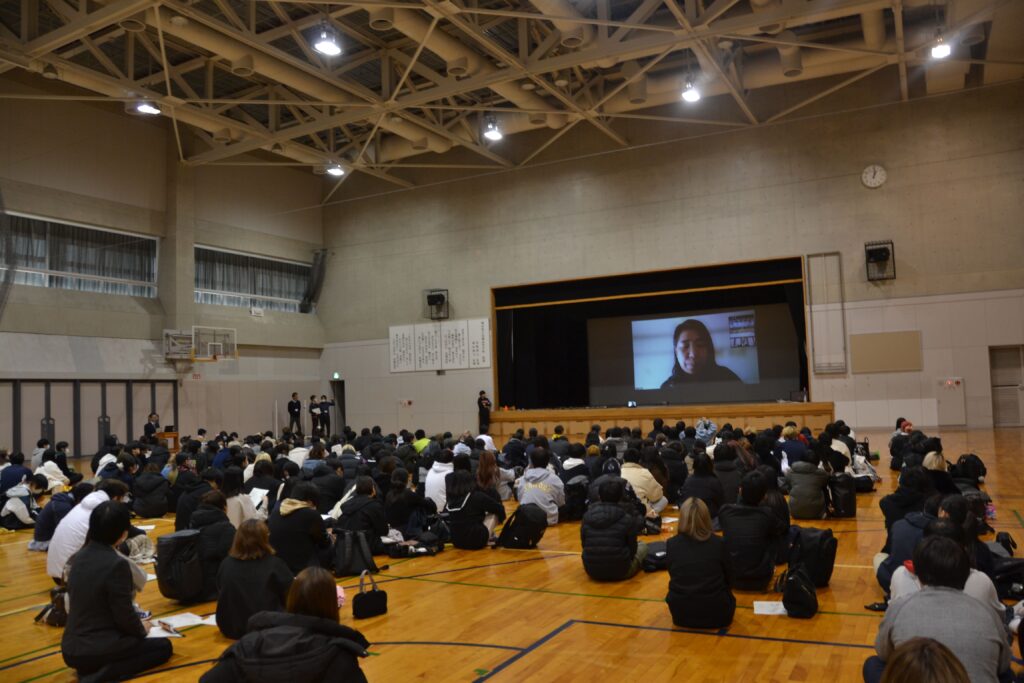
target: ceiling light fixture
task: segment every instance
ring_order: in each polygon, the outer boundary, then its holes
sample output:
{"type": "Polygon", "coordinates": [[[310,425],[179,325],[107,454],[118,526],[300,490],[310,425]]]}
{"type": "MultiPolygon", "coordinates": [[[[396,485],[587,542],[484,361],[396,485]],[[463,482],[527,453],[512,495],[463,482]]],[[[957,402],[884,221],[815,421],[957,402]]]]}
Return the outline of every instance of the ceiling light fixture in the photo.
{"type": "Polygon", "coordinates": [[[142,100],[137,103],[135,109],[137,113],[148,115],[160,115],[162,112],[158,105],[148,100],[142,100]]]}
{"type": "Polygon", "coordinates": [[[326,169],[326,173],[332,176],[337,177],[341,177],[345,175],[345,170],[338,164],[331,164],[326,169]]]}
{"type": "Polygon", "coordinates": [[[494,117],[488,115],[485,119],[484,132],[483,134],[485,138],[491,141],[499,141],[503,139],[503,135],[494,117]]]}
{"type": "Polygon", "coordinates": [[[951,53],[951,47],[948,43],[944,42],[943,36],[941,30],[938,30],[936,36],[936,41],[931,50],[931,57],[935,59],[943,59],[949,57],[951,53]]]}
{"type": "Polygon", "coordinates": [[[340,45],[335,31],[325,22],[320,28],[313,46],[316,51],[326,56],[334,57],[342,54],[342,49],[340,45]]]}
{"type": "Polygon", "coordinates": [[[683,100],[689,103],[695,103],[701,99],[701,95],[699,91],[691,80],[687,80],[681,96],[683,100]]]}

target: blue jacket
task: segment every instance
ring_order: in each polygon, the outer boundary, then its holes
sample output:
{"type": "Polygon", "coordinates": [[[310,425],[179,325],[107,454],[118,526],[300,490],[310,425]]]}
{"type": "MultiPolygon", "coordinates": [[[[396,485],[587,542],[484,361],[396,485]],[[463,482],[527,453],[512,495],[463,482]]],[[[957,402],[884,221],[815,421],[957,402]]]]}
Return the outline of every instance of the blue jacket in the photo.
{"type": "Polygon", "coordinates": [[[212,462],[212,467],[218,469],[223,469],[226,467],[230,453],[230,448],[223,448],[218,451],[212,462]]]}
{"type": "Polygon", "coordinates": [[[0,494],[6,493],[6,491],[22,482],[23,480],[32,476],[32,471],[22,465],[10,465],[0,471],[0,494]]]}
{"type": "Polygon", "coordinates": [[[53,496],[50,501],[42,510],[36,520],[34,531],[34,540],[39,542],[51,541],[57,526],[64,517],[77,504],[71,493],[58,493],[53,496]]]}

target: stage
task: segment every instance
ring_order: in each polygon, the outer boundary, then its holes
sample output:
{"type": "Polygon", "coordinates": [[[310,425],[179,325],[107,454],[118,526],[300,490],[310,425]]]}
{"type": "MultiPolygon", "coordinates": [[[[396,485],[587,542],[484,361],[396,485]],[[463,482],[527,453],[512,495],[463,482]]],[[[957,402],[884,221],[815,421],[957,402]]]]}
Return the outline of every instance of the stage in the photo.
{"type": "Polygon", "coordinates": [[[689,427],[702,417],[709,418],[719,426],[730,422],[734,427],[762,429],[791,420],[801,426],[807,426],[816,434],[834,419],[834,402],[772,402],[761,403],[657,406],[580,408],[523,410],[496,410],[491,413],[490,433],[500,445],[518,429],[537,428],[539,432],[550,438],[556,425],[562,425],[570,439],[581,442],[593,424],[600,424],[603,431],[613,426],[639,428],[645,436],[652,428],[654,418],[660,418],[670,425],[682,419],[689,427]]]}

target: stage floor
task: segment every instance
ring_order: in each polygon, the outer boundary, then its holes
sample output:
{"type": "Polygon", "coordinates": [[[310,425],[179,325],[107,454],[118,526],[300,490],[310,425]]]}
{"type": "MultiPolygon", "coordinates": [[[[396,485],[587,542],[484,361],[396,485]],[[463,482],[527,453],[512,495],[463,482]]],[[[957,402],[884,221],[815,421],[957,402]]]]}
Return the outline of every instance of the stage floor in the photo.
{"type": "MultiPolygon", "coordinates": [[[[884,531],[878,500],[896,486],[883,455],[882,483],[875,493],[858,495],[858,517],[813,524],[834,529],[840,543],[832,585],[819,591],[820,613],[810,621],[752,614],[753,600],[780,600],[779,594],[736,593],[739,606],[734,623],[724,632],[691,632],[674,629],[664,601],[668,580],[667,573],[641,574],[626,582],[608,584],[591,581],[581,568],[578,522],[550,528],[537,550],[446,551],[437,557],[394,561],[377,579],[389,593],[388,615],[355,623],[347,605],[342,621],[363,631],[373,645],[362,665],[369,681],[577,680],[712,681],[859,681],[862,661],[871,654],[880,616],[862,607],[881,598],[871,567],[871,558],[882,546],[884,531]]],[[[74,681],[74,673],[65,667],[59,651],[61,630],[32,622],[53,582],[45,575],[45,555],[26,551],[31,531],[0,535],[0,681],[74,681]]],[[[969,451],[979,453],[990,470],[985,487],[995,501],[998,513],[994,526],[1024,540],[1024,473],[1020,465],[1024,447],[1024,429],[942,431],[947,458],[969,451]]],[[[137,681],[195,681],[229,643],[214,627],[198,626],[173,642],[175,655],[162,669],[137,681]]],[[[214,611],[213,602],[182,608],[161,596],[152,582],[140,597],[141,605],[158,616],[190,611],[204,616],[214,611]]],[[[135,522],[156,525],[152,537],[173,531],[173,518],[135,522]]],[[[888,433],[868,432],[874,447],[887,443],[888,433]]],[[[358,581],[348,578],[338,580],[352,596],[358,581]]],[[[675,530],[668,524],[663,539],[675,530]]]]}

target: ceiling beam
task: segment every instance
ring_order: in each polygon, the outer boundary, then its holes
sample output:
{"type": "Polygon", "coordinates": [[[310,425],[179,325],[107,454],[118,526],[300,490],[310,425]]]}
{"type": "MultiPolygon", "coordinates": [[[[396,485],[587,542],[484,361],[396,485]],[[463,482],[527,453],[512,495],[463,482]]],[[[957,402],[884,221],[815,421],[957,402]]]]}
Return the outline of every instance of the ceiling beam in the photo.
{"type": "Polygon", "coordinates": [[[23,53],[33,59],[51,52],[65,45],[136,14],[145,9],[159,3],[159,0],[120,0],[110,3],[89,14],[83,15],[55,30],[42,35],[24,45],[23,53]]]}

